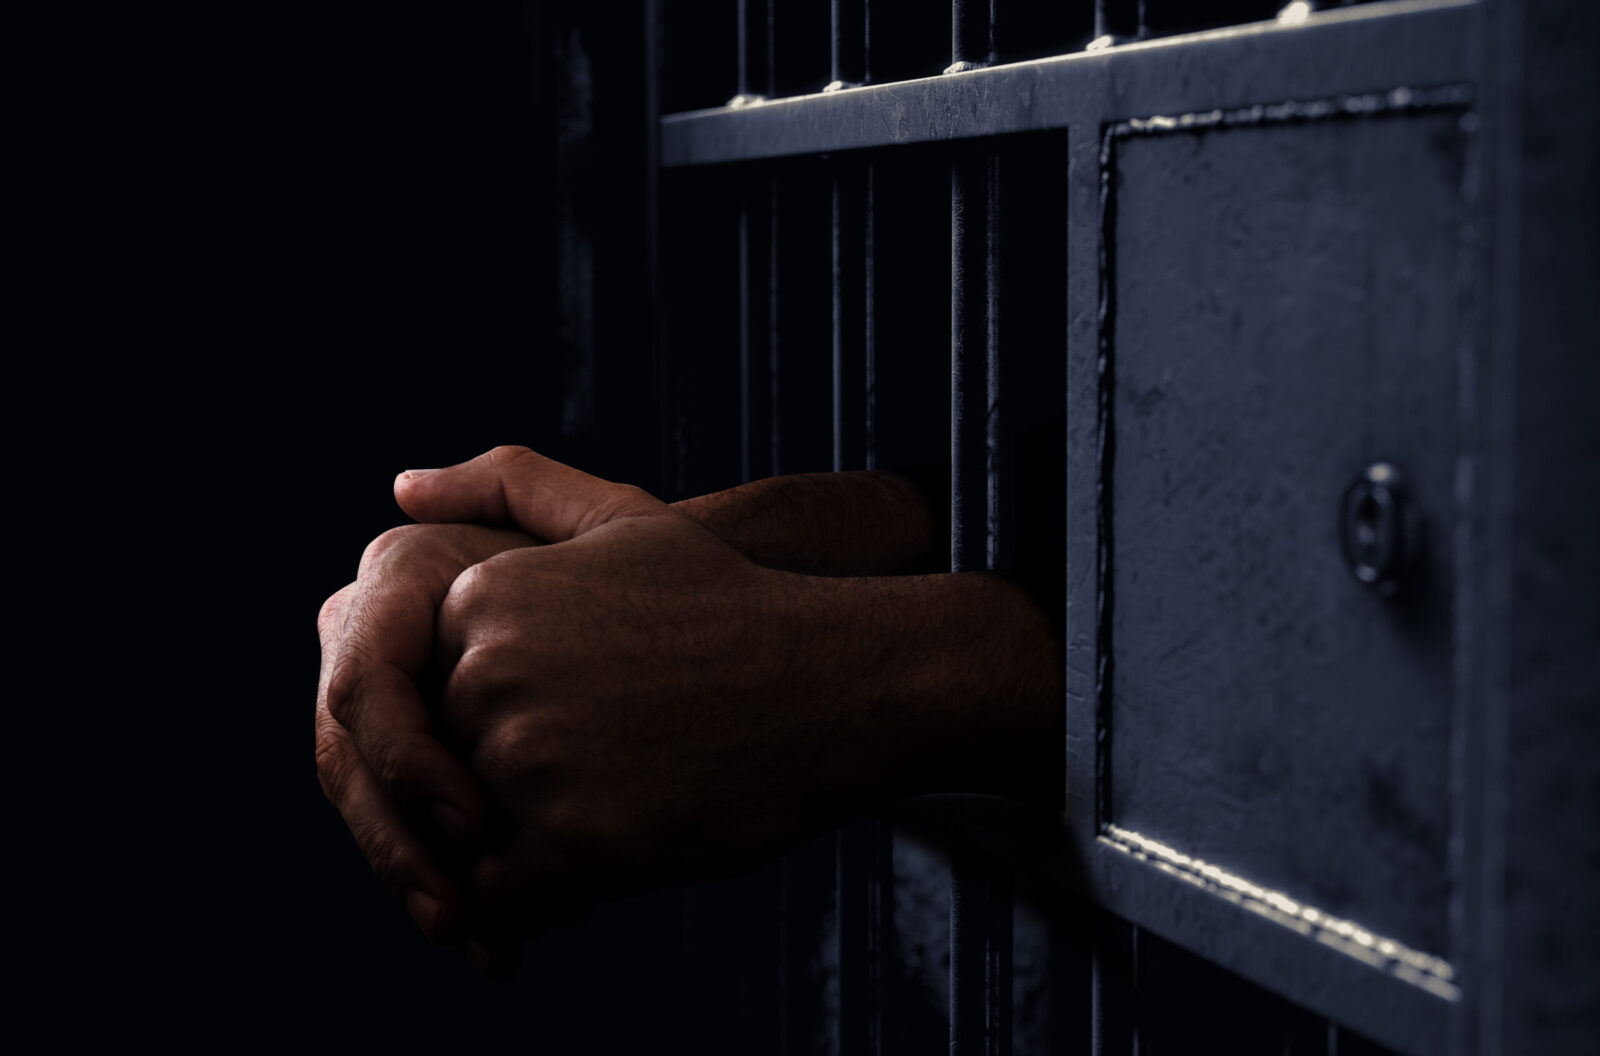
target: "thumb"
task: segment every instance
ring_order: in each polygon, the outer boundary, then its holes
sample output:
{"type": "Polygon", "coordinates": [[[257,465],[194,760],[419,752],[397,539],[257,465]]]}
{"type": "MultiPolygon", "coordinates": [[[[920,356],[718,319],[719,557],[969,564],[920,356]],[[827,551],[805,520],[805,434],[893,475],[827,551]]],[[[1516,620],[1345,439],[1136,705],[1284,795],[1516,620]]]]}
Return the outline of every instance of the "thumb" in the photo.
{"type": "Polygon", "coordinates": [[[501,446],[461,464],[443,469],[402,472],[393,483],[396,500],[407,514],[422,523],[512,524],[546,542],[563,542],[616,518],[667,513],[668,506],[639,488],[610,482],[544,457],[524,447],[501,446]]]}

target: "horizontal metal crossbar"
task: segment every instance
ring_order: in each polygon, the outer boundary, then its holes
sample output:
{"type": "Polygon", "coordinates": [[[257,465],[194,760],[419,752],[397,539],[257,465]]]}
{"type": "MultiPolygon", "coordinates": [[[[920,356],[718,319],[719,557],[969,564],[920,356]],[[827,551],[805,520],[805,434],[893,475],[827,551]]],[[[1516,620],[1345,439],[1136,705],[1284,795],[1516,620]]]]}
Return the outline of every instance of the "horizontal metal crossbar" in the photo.
{"type": "Polygon", "coordinates": [[[1247,106],[1275,97],[1302,98],[1391,89],[1398,75],[1415,87],[1461,81],[1472,67],[1470,22],[1478,5],[1468,0],[1401,0],[1318,12],[1296,26],[1265,22],[921,79],[667,115],[661,120],[661,163],[666,168],[757,160],[1064,128],[1078,121],[1104,122],[1194,108],[1199,100],[1209,107],[1247,106]]]}

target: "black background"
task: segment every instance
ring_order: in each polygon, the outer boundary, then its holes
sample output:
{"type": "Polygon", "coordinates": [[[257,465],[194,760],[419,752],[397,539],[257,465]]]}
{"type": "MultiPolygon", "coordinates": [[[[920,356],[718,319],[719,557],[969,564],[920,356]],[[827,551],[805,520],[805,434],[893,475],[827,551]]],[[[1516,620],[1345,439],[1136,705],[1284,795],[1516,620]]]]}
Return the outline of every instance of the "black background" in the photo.
{"type": "MultiPolygon", "coordinates": [[[[128,27],[141,52],[95,90],[98,145],[77,197],[77,223],[100,239],[95,285],[78,307],[95,320],[87,399],[61,430],[116,525],[89,524],[86,539],[115,553],[92,569],[93,602],[74,606],[73,684],[81,685],[73,728],[98,747],[89,780],[52,768],[53,829],[72,857],[53,893],[72,907],[46,924],[52,995],[74,995],[68,1032],[110,1040],[148,1038],[222,1049],[252,1042],[407,1051],[504,1043],[550,1051],[629,1051],[670,1037],[686,980],[666,981],[679,926],[675,892],[600,909],[591,925],[533,943],[524,972],[510,984],[487,983],[459,954],[430,946],[372,874],[314,776],[312,718],[319,652],[313,621],[321,600],[352,578],[365,543],[406,518],[392,501],[391,480],[401,469],[452,464],[501,443],[521,443],[606,476],[652,486],[653,455],[595,429],[563,403],[572,363],[556,318],[554,78],[534,4],[480,3],[260,7],[128,27]]],[[[638,210],[638,186],[624,180],[615,190],[638,210]]],[[[101,26],[102,43],[115,52],[119,30],[101,26]]]]}

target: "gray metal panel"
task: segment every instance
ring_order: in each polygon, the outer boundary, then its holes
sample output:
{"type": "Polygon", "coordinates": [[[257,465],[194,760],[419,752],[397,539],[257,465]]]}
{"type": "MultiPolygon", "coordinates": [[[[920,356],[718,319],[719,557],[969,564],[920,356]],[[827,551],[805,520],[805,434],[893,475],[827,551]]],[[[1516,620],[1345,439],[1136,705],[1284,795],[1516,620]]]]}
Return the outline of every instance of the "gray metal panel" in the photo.
{"type": "Polygon", "coordinates": [[[1101,818],[1176,846],[1432,953],[1446,951],[1450,798],[1447,751],[1451,720],[1451,536],[1456,465],[1455,354],[1461,321],[1456,272],[1466,138],[1453,110],[1134,138],[1119,146],[1111,178],[1116,184],[1111,425],[1109,591],[1108,769],[1110,785],[1101,818]],[[1339,547],[1340,496],[1365,466],[1381,458],[1403,466],[1430,542],[1402,595],[1384,599],[1350,575],[1339,547]]]}
{"type": "MultiPolygon", "coordinates": [[[[1103,300],[1100,289],[1098,148],[1075,138],[1070,186],[1071,218],[1068,456],[1068,572],[1067,757],[1070,815],[1081,832],[1098,832],[1095,804],[1097,730],[1095,712],[1101,596],[1096,583],[1100,544],[1097,467],[1101,448],[1099,315],[1103,300]]],[[[1470,48],[1478,11],[1415,13],[1434,20],[1438,38],[1411,42],[1414,51],[1429,51],[1428,59],[1389,50],[1398,38],[1377,24],[1365,45],[1354,42],[1340,61],[1345,74],[1329,78],[1328,55],[1297,71],[1283,69],[1281,60],[1261,61],[1224,71],[1209,65],[1225,45],[1219,40],[1195,47],[1163,68],[1124,66],[1102,86],[1110,100],[1082,99],[1084,114],[1067,122],[1075,129],[1098,130],[1102,119],[1183,114],[1293,98],[1319,81],[1369,90],[1473,80],[1476,65],[1470,48]],[[1419,75],[1419,64],[1433,64],[1434,77],[1419,75]],[[1252,82],[1258,89],[1253,100],[1246,89],[1252,82]]],[[[1216,956],[1219,962],[1346,1022],[1377,1024],[1386,1019],[1382,1003],[1359,995],[1373,988],[1397,1001],[1436,1010],[1390,1018],[1392,1023],[1427,1021],[1420,1033],[1373,1032],[1405,1048],[1430,1048],[1442,1043],[1443,1002],[1428,992],[1383,976],[1354,960],[1278,927],[1284,933],[1271,941],[1302,947],[1295,971],[1279,976],[1265,952],[1250,953],[1256,943],[1239,944],[1242,960],[1216,956]]],[[[1210,934],[1214,943],[1238,928],[1259,931],[1261,920],[1168,874],[1127,887],[1129,870],[1149,871],[1120,851],[1100,854],[1097,869],[1101,883],[1123,885],[1130,900],[1122,910],[1133,920],[1162,929],[1161,920],[1184,919],[1189,933],[1210,934]]],[[[1118,1006],[1096,978],[1096,1031],[1101,1043],[1112,1043],[1118,1006]]],[[[1382,169],[1370,175],[1372,188],[1385,188],[1391,173],[1382,169]]]]}
{"type": "Polygon", "coordinates": [[[912,81],[669,115],[661,121],[662,165],[676,167],[985,136],[1066,127],[1092,99],[1102,120],[1205,106],[1231,107],[1265,101],[1371,91],[1399,84],[1432,85],[1465,79],[1470,71],[1469,35],[1475,4],[1452,1],[1373,4],[1319,13],[1299,27],[1262,23],[912,81]]]}
{"type": "Polygon", "coordinates": [[[1449,873],[1445,850],[1454,807],[1447,760],[1452,703],[1449,543],[1433,547],[1411,591],[1388,601],[1370,595],[1342,569],[1335,526],[1339,492],[1365,461],[1388,457],[1409,466],[1432,533],[1448,541],[1455,518],[1455,362],[1462,346],[1460,244],[1472,116],[1461,111],[1464,90],[1446,89],[1127,122],[1111,131],[1102,161],[1105,199],[1100,298],[1098,550],[1095,825],[1132,826],[1096,856],[1106,905],[1285,995],[1409,1050],[1441,1045],[1443,1014],[1394,1015],[1411,987],[1454,996],[1454,972],[1445,962],[1449,873]],[[1161,841],[1168,875],[1218,896],[1256,891],[1241,902],[1125,883],[1125,852],[1140,853],[1142,838],[1161,841]],[[1250,910],[1294,907],[1278,924],[1305,933],[1298,959],[1235,939],[1250,910]],[[1384,1002],[1363,959],[1388,976],[1384,1002]],[[1236,888],[1206,880],[1219,865],[1236,888]],[[1384,194],[1369,193],[1373,172],[1382,173],[1384,194]],[[1195,904],[1173,917],[1172,900],[1195,904]]]}
{"type": "MultiPolygon", "coordinates": [[[[1168,865],[1155,855],[1136,851],[1136,846],[1102,836],[1094,844],[1097,893],[1103,903],[1124,918],[1195,951],[1211,961],[1388,1046],[1407,1052],[1443,1052],[1452,1002],[1421,987],[1400,981],[1388,970],[1367,963],[1332,943],[1340,938],[1336,932],[1319,941],[1320,929],[1296,930],[1271,911],[1270,904],[1231,899],[1225,886],[1205,883],[1201,876],[1168,865]]],[[[1103,994],[1098,1003],[1103,1009],[1107,999],[1103,994]]]]}

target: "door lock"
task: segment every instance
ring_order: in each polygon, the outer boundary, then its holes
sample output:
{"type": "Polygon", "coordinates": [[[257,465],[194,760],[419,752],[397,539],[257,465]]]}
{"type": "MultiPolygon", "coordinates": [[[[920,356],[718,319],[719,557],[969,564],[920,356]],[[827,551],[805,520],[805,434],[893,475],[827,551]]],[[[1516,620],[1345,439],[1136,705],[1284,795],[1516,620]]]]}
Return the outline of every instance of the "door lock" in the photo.
{"type": "Polygon", "coordinates": [[[1421,520],[1409,495],[1405,474],[1393,463],[1380,461],[1369,465],[1345,491],[1341,505],[1340,538],[1347,564],[1357,580],[1370,586],[1384,597],[1392,596],[1400,590],[1407,571],[1413,564],[1421,546],[1421,520]]]}

